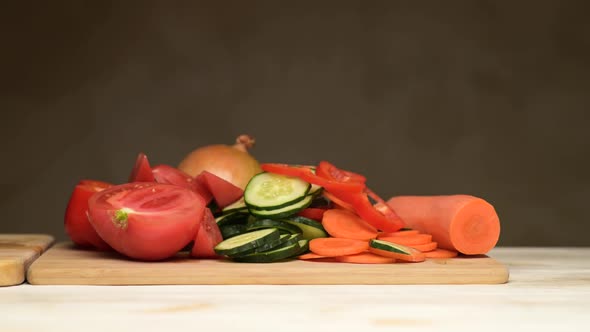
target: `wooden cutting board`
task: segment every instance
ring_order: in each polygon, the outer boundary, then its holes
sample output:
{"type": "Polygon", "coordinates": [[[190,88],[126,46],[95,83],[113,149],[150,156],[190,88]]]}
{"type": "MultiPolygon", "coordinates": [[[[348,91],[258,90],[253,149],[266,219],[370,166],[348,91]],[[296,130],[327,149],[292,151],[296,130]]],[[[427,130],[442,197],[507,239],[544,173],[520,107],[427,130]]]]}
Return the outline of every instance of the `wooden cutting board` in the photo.
{"type": "Polygon", "coordinates": [[[23,283],[25,279],[25,274],[30,264],[44,252],[54,241],[53,236],[42,234],[0,234],[0,286],[8,286],[17,285],[23,283]]]}
{"type": "Polygon", "coordinates": [[[301,261],[297,260],[277,263],[263,264],[238,263],[221,260],[201,260],[191,259],[181,254],[172,259],[161,262],[140,262],[127,259],[117,254],[76,249],[70,243],[60,243],[49,250],[30,266],[27,278],[29,283],[39,285],[157,285],[184,284],[283,284],[287,285],[304,284],[498,284],[507,282],[509,274],[507,268],[496,260],[486,256],[431,260],[421,263],[403,263],[371,265],[301,261]]]}

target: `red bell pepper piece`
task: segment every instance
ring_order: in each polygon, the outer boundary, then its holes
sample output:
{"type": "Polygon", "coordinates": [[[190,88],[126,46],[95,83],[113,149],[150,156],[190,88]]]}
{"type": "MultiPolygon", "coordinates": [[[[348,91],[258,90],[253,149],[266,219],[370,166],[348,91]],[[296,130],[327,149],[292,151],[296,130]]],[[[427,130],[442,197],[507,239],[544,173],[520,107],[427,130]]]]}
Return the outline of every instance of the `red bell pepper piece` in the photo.
{"type": "Polygon", "coordinates": [[[272,173],[288,176],[297,177],[306,182],[320,186],[329,191],[356,192],[362,192],[365,187],[364,183],[354,182],[343,182],[324,178],[315,174],[313,168],[308,166],[304,166],[272,163],[266,163],[261,165],[262,170],[272,173]]]}

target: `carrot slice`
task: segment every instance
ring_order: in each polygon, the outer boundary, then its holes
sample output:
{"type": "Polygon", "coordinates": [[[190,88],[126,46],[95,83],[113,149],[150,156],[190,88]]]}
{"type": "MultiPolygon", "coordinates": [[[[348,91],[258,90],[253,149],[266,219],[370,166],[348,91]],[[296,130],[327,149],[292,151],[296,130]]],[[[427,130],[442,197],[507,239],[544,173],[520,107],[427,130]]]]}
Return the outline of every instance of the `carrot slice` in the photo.
{"type": "Polygon", "coordinates": [[[372,226],[350,211],[337,209],[332,209],[325,212],[322,221],[322,223],[325,229],[332,237],[349,239],[366,240],[377,238],[377,230],[372,226]]]}
{"type": "Polygon", "coordinates": [[[401,236],[418,235],[419,233],[419,231],[415,230],[406,230],[404,231],[393,232],[385,233],[387,232],[381,233],[378,235],[381,237],[392,237],[401,236]]]}
{"type": "Polygon", "coordinates": [[[457,256],[458,252],[450,250],[440,249],[435,249],[435,250],[428,252],[424,253],[426,258],[452,258],[457,256]]]}
{"type": "Polygon", "coordinates": [[[343,256],[334,257],[334,259],[340,262],[362,264],[384,264],[393,263],[397,260],[394,258],[377,255],[369,252],[359,253],[359,254],[343,256]]]}
{"type": "Polygon", "coordinates": [[[409,245],[409,247],[416,249],[424,253],[427,252],[429,252],[435,250],[437,247],[437,243],[435,242],[429,242],[431,243],[416,245],[409,245]]]}
{"type": "Polygon", "coordinates": [[[383,237],[381,235],[378,239],[395,243],[408,246],[426,244],[432,241],[432,236],[428,234],[419,234],[415,235],[404,236],[392,237],[383,237]]]}
{"type": "Polygon", "coordinates": [[[488,253],[497,243],[500,235],[500,223],[499,218],[492,204],[480,198],[468,195],[443,195],[439,196],[400,196],[390,198],[387,203],[404,221],[406,226],[424,233],[431,234],[440,248],[457,251],[461,253],[471,255],[488,253]]]}
{"type": "Polygon", "coordinates": [[[308,260],[319,259],[328,258],[325,256],[319,255],[309,252],[311,253],[308,253],[298,256],[298,259],[304,260],[308,260]]]}
{"type": "Polygon", "coordinates": [[[322,194],[332,202],[335,206],[336,207],[353,212],[355,211],[354,207],[350,204],[346,202],[343,201],[327,191],[324,191],[322,194]]]}
{"type": "Polygon", "coordinates": [[[316,238],[309,242],[310,251],[318,255],[330,257],[349,255],[357,254],[365,251],[370,247],[367,241],[337,238],[316,238]]]}

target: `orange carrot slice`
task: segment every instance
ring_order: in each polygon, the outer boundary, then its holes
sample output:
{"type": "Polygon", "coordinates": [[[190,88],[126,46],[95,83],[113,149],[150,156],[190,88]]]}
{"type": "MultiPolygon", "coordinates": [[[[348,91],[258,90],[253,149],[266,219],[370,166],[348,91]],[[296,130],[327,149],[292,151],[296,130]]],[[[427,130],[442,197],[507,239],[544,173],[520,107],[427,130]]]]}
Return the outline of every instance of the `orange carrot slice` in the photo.
{"type": "Polygon", "coordinates": [[[420,252],[420,251],[413,248],[381,240],[370,240],[370,245],[369,250],[370,252],[381,256],[393,258],[400,260],[411,262],[421,262],[425,260],[424,253],[420,252]]]}
{"type": "Polygon", "coordinates": [[[419,234],[415,235],[404,236],[392,237],[378,237],[378,239],[395,243],[408,246],[416,245],[425,244],[432,242],[432,236],[428,234],[419,234]]]}
{"type": "Polygon", "coordinates": [[[325,256],[318,255],[314,253],[309,252],[311,253],[308,253],[298,256],[298,259],[305,260],[310,260],[317,259],[328,258],[325,256]]]}
{"type": "Polygon", "coordinates": [[[416,245],[412,245],[408,246],[411,247],[424,253],[427,252],[429,252],[435,250],[437,247],[437,243],[435,242],[429,242],[431,243],[416,245]]]}
{"type": "Polygon", "coordinates": [[[333,237],[349,239],[366,240],[377,238],[377,230],[372,226],[350,211],[337,209],[332,209],[325,212],[323,218],[322,223],[326,231],[333,237]]]}
{"type": "Polygon", "coordinates": [[[457,251],[467,255],[485,254],[495,246],[499,239],[500,231],[500,220],[492,204],[480,198],[468,195],[442,195],[440,196],[400,196],[390,198],[387,203],[404,221],[406,226],[424,233],[431,234],[440,248],[457,251]]]}
{"type": "Polygon", "coordinates": [[[335,260],[340,262],[362,264],[384,264],[393,263],[397,260],[394,258],[378,255],[368,252],[363,253],[353,255],[341,256],[334,257],[335,260]]]}
{"type": "Polygon", "coordinates": [[[458,252],[450,250],[441,249],[437,249],[432,251],[424,253],[426,258],[452,258],[457,256],[458,252]]]}
{"type": "Polygon", "coordinates": [[[382,237],[392,237],[401,236],[418,235],[419,233],[419,231],[415,230],[407,230],[403,231],[394,232],[384,233],[380,233],[379,236],[382,237]]]}
{"type": "Polygon", "coordinates": [[[349,255],[357,254],[365,251],[368,249],[369,245],[367,241],[350,239],[332,238],[317,238],[310,241],[309,244],[310,251],[318,255],[329,257],[349,255]]]}

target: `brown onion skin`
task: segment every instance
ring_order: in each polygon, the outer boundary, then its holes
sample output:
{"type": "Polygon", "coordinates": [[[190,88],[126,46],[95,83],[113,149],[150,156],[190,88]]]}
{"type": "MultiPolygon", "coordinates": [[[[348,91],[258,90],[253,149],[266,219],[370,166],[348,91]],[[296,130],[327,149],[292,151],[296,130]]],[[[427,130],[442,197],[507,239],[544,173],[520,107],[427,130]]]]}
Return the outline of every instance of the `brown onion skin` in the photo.
{"type": "Polygon", "coordinates": [[[263,171],[262,170],[259,163],[251,154],[246,151],[254,145],[254,139],[246,135],[241,135],[236,140],[236,144],[232,146],[221,144],[217,144],[200,147],[190,152],[178,165],[178,169],[194,177],[198,175],[205,170],[218,176],[244,190],[252,176],[263,171]]]}

